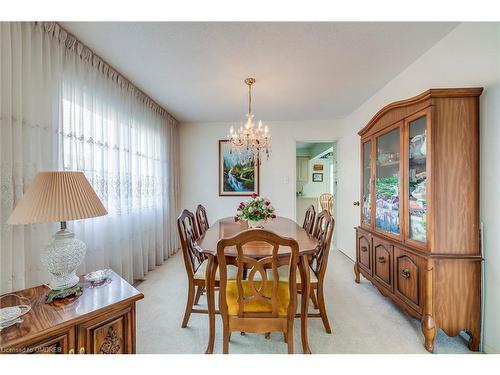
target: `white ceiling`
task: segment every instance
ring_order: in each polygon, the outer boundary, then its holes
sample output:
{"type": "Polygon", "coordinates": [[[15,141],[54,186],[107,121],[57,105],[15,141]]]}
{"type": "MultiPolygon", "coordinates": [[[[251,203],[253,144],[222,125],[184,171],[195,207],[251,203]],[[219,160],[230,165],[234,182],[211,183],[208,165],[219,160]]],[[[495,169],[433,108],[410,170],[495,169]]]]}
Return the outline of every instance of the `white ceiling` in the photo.
{"type": "Polygon", "coordinates": [[[256,77],[253,100],[256,118],[266,120],[315,120],[341,117],[350,113],[455,27],[458,23],[277,23],[254,23],[90,22],[63,22],[62,25],[86,44],[165,108],[181,122],[221,122],[242,120],[247,110],[247,92],[243,80],[250,75],[256,77]]]}

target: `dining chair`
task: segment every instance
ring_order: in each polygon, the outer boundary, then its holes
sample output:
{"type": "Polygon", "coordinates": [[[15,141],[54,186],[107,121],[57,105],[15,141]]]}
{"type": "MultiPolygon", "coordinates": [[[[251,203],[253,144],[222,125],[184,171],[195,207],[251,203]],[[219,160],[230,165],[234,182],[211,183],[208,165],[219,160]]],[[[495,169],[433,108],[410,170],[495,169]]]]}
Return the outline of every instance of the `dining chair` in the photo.
{"type": "Polygon", "coordinates": [[[228,354],[230,336],[233,331],[261,333],[282,332],[288,345],[288,353],[293,354],[293,327],[297,303],[297,284],[287,280],[296,280],[299,251],[298,243],[293,239],[282,237],[275,233],[260,229],[251,229],[242,232],[232,237],[219,240],[217,247],[217,258],[220,273],[219,296],[219,308],[223,323],[223,353],[228,354]],[[271,254],[258,260],[246,255],[244,250],[245,246],[252,242],[259,242],[259,246],[272,248],[271,254]],[[278,270],[280,259],[277,252],[280,247],[290,247],[290,256],[288,260],[288,273],[285,278],[281,279],[278,270]],[[225,251],[227,247],[235,247],[237,254],[236,259],[237,273],[235,279],[229,280],[228,264],[226,260],[225,251]],[[245,279],[244,275],[245,268],[249,271],[245,279]]]}
{"type": "Polygon", "coordinates": [[[205,271],[207,261],[201,252],[197,249],[197,245],[196,241],[199,237],[197,226],[194,214],[185,209],[180,215],[177,220],[178,232],[179,234],[186,272],[188,277],[188,294],[184,316],[181,327],[185,328],[189,320],[191,313],[196,313],[201,312],[193,308],[193,305],[198,303],[200,297],[206,285],[205,278],[205,271]]]}
{"type": "Polygon", "coordinates": [[[333,195],[329,193],[323,193],[318,198],[321,209],[322,210],[326,210],[331,214],[332,214],[333,206],[333,195]]]}
{"type": "MultiPolygon", "coordinates": [[[[310,262],[312,272],[310,272],[311,278],[311,299],[315,308],[319,310],[319,313],[308,314],[309,317],[321,317],[326,332],[331,334],[331,330],[327,315],[324,294],[324,281],[326,273],[329,255],[335,222],[329,211],[325,210],[318,214],[313,235],[318,242],[317,252],[313,256],[310,262]]],[[[300,276],[297,284],[300,286],[300,276]]]]}
{"type": "MultiPolygon", "coordinates": [[[[313,235],[316,239],[318,243],[316,253],[310,257],[309,263],[311,268],[310,273],[310,298],[313,303],[315,309],[320,311],[317,313],[308,313],[308,317],[317,318],[321,318],[326,332],[331,334],[331,328],[328,319],[324,297],[324,282],[328,261],[329,252],[334,228],[334,219],[327,210],[323,210],[317,217],[313,235]]],[[[288,272],[287,266],[281,266],[278,270],[282,279],[285,278],[288,272]]],[[[296,281],[298,293],[301,293],[301,280],[300,273],[296,273],[296,281]]],[[[300,313],[295,316],[300,318],[300,313]]]]}
{"type": "Polygon", "coordinates": [[[307,233],[311,234],[313,233],[315,217],[316,217],[316,212],[314,206],[315,205],[311,205],[307,208],[302,228],[305,229],[307,233]]]}
{"type": "Polygon", "coordinates": [[[198,227],[198,232],[200,236],[203,236],[208,229],[209,229],[209,225],[206,210],[204,206],[200,204],[197,207],[196,212],[196,216],[198,227]]]}

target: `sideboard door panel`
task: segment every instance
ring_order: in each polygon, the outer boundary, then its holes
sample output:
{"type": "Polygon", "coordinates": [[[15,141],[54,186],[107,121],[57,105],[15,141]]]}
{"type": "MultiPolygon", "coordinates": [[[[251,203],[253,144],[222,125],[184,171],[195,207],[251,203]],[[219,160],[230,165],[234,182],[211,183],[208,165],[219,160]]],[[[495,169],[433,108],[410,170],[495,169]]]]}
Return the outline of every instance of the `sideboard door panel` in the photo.
{"type": "Polygon", "coordinates": [[[130,308],[104,320],[103,319],[90,321],[79,326],[79,354],[125,354],[133,352],[133,347],[131,337],[132,322],[130,308]]]}
{"type": "Polygon", "coordinates": [[[74,352],[75,337],[75,333],[73,327],[67,331],[45,338],[40,341],[35,343],[29,347],[21,349],[18,353],[37,354],[68,354],[74,352]]]}

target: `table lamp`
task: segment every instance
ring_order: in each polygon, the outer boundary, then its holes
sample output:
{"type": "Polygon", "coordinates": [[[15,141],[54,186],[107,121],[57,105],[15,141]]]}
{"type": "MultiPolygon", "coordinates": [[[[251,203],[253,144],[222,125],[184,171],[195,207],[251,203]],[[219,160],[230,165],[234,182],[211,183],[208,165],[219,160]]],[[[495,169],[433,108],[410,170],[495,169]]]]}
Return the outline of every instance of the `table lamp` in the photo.
{"type": "Polygon", "coordinates": [[[60,222],[60,230],[53,237],[53,241],[46,248],[42,255],[42,262],[52,276],[49,286],[52,290],[62,290],[74,287],[78,284],[79,279],[75,272],[82,262],[86,252],[86,246],[84,242],[75,238],[73,233],[67,229],[66,222],[72,220],[77,220],[107,215],[106,210],[85,176],[82,172],[42,172],[38,173],[7,221],[8,224],[28,224],[54,222],[60,222]]]}

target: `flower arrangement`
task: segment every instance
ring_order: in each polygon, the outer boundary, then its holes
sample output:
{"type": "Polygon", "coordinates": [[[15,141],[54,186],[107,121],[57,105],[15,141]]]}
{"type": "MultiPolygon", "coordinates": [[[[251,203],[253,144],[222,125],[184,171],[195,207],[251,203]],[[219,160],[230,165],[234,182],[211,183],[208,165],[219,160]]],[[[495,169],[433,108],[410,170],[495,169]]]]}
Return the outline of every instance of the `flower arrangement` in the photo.
{"type": "Polygon", "coordinates": [[[276,216],[274,212],[275,210],[271,203],[269,199],[260,197],[254,193],[251,198],[245,202],[241,202],[238,207],[237,212],[235,219],[236,222],[244,220],[247,220],[250,227],[262,227],[262,223],[266,220],[276,218],[276,216]]]}

